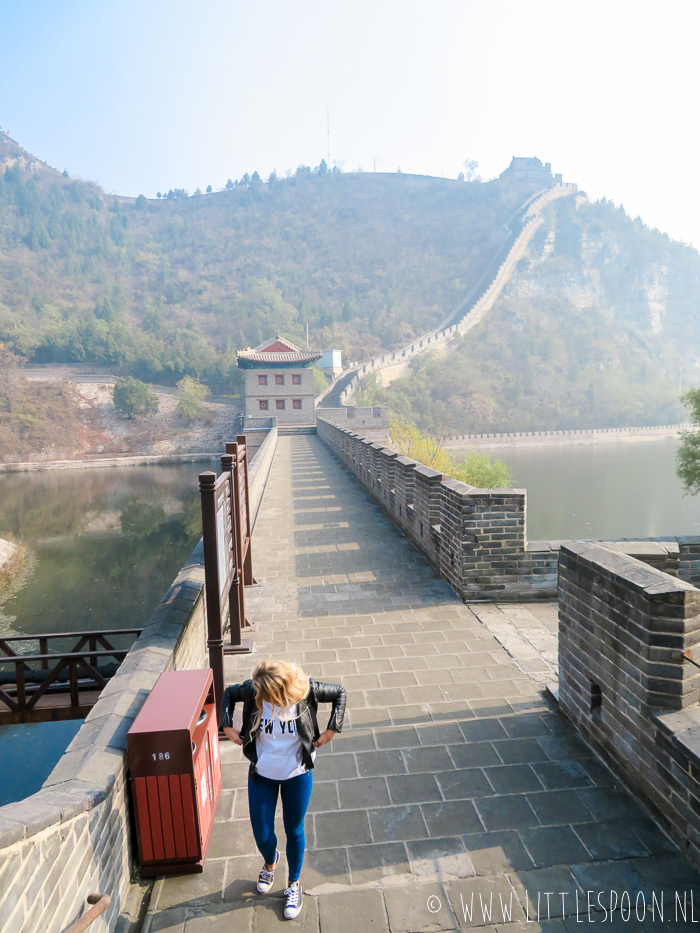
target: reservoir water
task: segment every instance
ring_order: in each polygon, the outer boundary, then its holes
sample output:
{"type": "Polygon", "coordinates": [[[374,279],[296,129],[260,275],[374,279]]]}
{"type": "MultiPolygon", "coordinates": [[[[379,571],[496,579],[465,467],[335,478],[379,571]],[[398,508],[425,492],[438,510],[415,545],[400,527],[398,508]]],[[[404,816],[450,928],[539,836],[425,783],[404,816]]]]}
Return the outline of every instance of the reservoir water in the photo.
{"type": "MultiPolygon", "coordinates": [[[[29,548],[31,569],[24,585],[0,606],[0,636],[94,629],[137,628],[144,625],[201,534],[201,512],[197,475],[204,469],[216,469],[213,460],[200,462],[123,468],[11,474],[0,475],[0,536],[9,532],[29,548]]],[[[80,726],[81,722],[0,727],[0,806],[37,791],[80,726]]]]}
{"type": "Polygon", "coordinates": [[[478,449],[505,462],[512,472],[514,487],[527,489],[527,537],[529,541],[580,538],[626,538],[700,534],[700,497],[684,496],[682,485],[675,474],[675,456],[680,442],[672,437],[640,440],[578,445],[478,449]]]}

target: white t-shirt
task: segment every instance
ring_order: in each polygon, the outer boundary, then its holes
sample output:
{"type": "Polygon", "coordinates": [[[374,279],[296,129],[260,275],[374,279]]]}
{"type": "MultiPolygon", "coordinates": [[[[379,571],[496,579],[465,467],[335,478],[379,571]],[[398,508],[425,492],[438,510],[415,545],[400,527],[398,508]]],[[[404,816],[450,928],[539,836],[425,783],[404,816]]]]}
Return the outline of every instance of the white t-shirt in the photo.
{"type": "MultiPolygon", "coordinates": [[[[263,700],[263,706],[260,729],[256,738],[257,763],[256,770],[261,776],[274,780],[286,780],[305,773],[306,769],[302,762],[302,744],[297,732],[297,708],[296,704],[282,710],[263,700]]],[[[312,760],[315,760],[315,749],[312,753],[312,760]]]]}

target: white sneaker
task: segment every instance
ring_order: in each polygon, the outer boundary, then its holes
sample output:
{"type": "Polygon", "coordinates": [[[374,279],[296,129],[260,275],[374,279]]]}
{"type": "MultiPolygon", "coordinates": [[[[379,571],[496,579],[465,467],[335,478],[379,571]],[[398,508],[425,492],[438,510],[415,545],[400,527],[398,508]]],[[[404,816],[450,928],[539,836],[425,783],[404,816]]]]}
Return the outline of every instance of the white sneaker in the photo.
{"type": "Polygon", "coordinates": [[[268,870],[264,864],[259,874],[257,885],[258,892],[263,894],[268,893],[272,886],[274,881],[274,871],[280,859],[280,854],[278,850],[276,852],[276,859],[272,870],[268,870]]]}
{"type": "Polygon", "coordinates": [[[302,888],[298,881],[288,887],[284,892],[286,899],[284,914],[285,919],[290,920],[295,919],[301,911],[302,907],[302,888]]]}

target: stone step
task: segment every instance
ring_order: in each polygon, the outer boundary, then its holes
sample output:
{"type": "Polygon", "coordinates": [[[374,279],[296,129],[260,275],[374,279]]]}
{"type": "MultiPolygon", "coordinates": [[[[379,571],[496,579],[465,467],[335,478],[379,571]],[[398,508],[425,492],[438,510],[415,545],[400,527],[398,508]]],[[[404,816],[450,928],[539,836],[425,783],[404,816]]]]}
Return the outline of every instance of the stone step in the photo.
{"type": "Polygon", "coordinates": [[[278,425],[278,436],[305,435],[316,434],[316,423],[311,424],[286,424],[278,425]]]}

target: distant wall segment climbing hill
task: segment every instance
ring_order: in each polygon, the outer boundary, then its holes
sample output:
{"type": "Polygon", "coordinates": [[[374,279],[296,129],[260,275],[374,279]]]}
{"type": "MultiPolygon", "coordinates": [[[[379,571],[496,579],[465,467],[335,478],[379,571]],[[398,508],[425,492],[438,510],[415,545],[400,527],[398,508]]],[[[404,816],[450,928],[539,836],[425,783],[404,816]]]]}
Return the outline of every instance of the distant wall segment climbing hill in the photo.
{"type": "Polygon", "coordinates": [[[429,332],[401,349],[379,355],[341,374],[318,401],[322,405],[349,405],[367,375],[376,373],[383,387],[406,374],[412,360],[429,351],[443,352],[451,342],[471,329],[483,319],[510,278],[515,267],[524,254],[534,234],[543,222],[542,211],[550,203],[559,198],[574,195],[578,190],[577,185],[560,183],[534,196],[530,196],[511,219],[512,230],[495,259],[491,261],[477,283],[437,329],[429,332]]]}

